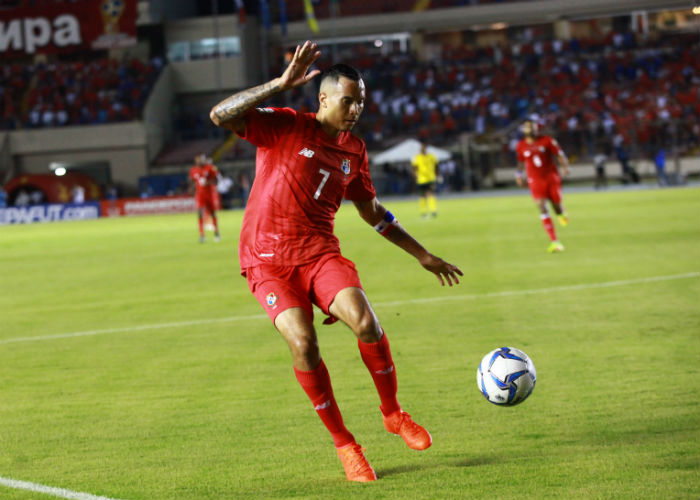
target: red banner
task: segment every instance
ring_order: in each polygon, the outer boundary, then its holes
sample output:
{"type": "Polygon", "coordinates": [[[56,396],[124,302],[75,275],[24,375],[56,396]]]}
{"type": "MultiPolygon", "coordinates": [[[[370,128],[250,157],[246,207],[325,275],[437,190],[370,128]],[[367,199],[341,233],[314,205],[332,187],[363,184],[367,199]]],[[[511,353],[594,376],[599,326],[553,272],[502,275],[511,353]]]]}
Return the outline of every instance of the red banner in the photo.
{"type": "Polygon", "coordinates": [[[72,2],[51,3],[46,2],[34,7],[18,7],[0,11],[0,56],[66,52],[78,50],[100,50],[134,45],[137,41],[136,34],[137,0],[79,0],[72,2]]]}
{"type": "Polygon", "coordinates": [[[196,207],[194,197],[190,196],[171,196],[167,197],[139,198],[122,198],[114,200],[105,200],[101,201],[101,213],[103,217],[112,217],[142,215],[167,214],[190,212],[196,211],[196,207]]]}

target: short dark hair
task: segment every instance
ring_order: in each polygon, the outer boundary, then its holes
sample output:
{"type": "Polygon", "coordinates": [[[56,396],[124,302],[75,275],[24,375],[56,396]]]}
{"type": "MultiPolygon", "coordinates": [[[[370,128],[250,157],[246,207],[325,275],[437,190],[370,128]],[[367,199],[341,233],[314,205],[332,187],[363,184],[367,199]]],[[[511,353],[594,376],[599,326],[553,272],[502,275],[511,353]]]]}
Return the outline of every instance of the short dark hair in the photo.
{"type": "Polygon", "coordinates": [[[324,71],[321,78],[321,82],[329,78],[330,78],[337,82],[341,76],[349,79],[356,82],[363,78],[362,77],[361,74],[354,68],[348,65],[341,63],[339,63],[332,66],[324,71]]]}

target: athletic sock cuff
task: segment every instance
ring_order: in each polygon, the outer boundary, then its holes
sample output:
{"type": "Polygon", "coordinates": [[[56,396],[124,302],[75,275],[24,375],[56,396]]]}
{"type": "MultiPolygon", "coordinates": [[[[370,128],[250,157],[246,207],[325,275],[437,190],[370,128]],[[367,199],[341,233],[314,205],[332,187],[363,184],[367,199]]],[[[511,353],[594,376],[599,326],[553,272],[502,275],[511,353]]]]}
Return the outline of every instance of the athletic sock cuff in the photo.
{"type": "Polygon", "coordinates": [[[322,359],[319,364],[315,369],[308,371],[303,371],[299,370],[295,367],[293,367],[296,378],[301,385],[306,387],[311,386],[319,386],[319,380],[328,379],[328,371],[322,359]]]}
{"type": "Polygon", "coordinates": [[[384,333],[379,341],[375,343],[365,343],[358,339],[358,346],[361,352],[365,353],[372,356],[384,356],[388,351],[390,354],[389,342],[386,333],[384,333]]]}

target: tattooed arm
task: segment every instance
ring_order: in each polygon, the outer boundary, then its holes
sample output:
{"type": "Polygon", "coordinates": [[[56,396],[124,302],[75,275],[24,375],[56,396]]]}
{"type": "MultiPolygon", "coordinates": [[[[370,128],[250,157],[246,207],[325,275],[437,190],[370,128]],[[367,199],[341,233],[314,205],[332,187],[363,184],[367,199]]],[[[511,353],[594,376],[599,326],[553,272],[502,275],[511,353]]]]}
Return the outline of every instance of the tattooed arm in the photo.
{"type": "Polygon", "coordinates": [[[318,58],[322,54],[317,49],[316,44],[306,41],[303,46],[297,46],[295,52],[289,65],[281,76],[261,85],[237,93],[223,100],[211,110],[210,117],[213,123],[241,134],[245,131],[245,115],[248,111],[267,99],[280,92],[304,85],[320,73],[319,69],[307,73],[309,68],[318,58]]]}
{"type": "Polygon", "coordinates": [[[246,112],[268,98],[274,95],[280,91],[278,78],[267,83],[242,91],[231,96],[216,105],[210,112],[210,118],[215,125],[229,129],[241,134],[245,132],[245,116],[246,112]]]}

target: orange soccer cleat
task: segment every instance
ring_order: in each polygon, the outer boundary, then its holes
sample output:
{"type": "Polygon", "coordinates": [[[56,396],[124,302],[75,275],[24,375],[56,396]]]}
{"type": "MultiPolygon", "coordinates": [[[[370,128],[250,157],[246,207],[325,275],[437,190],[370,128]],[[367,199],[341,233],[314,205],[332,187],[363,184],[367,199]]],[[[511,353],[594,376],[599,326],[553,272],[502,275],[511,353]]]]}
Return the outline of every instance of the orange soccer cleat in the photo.
{"type": "Polygon", "coordinates": [[[432,442],[432,437],[426,429],[414,422],[409,414],[401,410],[399,410],[387,416],[383,415],[384,426],[388,432],[401,436],[407,445],[414,450],[424,450],[431,446],[432,442]]]}
{"type": "Polygon", "coordinates": [[[346,477],[349,481],[366,482],[375,481],[377,478],[375,472],[369,464],[364,455],[364,449],[357,442],[337,449],[338,456],[342,463],[345,471],[346,477]]]}

